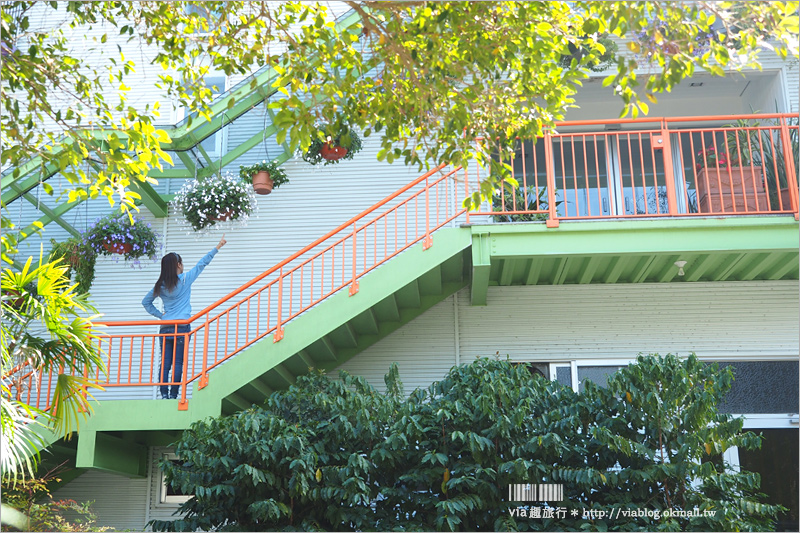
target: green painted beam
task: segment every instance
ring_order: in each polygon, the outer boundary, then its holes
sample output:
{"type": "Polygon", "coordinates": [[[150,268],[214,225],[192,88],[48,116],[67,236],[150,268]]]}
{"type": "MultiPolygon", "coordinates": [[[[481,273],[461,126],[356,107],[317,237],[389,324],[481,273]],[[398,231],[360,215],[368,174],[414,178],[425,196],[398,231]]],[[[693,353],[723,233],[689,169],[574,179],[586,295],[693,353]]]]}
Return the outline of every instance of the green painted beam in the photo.
{"type": "Polygon", "coordinates": [[[736,254],[733,260],[728,262],[727,267],[720,273],[715,278],[720,281],[724,281],[728,279],[735,270],[739,267],[741,262],[747,257],[747,254],[741,253],[736,254]]]}
{"type": "Polygon", "coordinates": [[[793,271],[797,274],[798,268],[798,259],[797,255],[787,255],[786,260],[772,269],[765,272],[765,279],[772,279],[770,280],[780,279],[784,276],[793,271]]]}
{"type": "Polygon", "coordinates": [[[685,277],[685,281],[692,282],[697,281],[708,271],[715,265],[718,260],[718,258],[709,254],[705,254],[700,256],[698,260],[687,264],[685,268],[686,273],[685,277]]]}
{"type": "Polygon", "coordinates": [[[350,346],[354,347],[358,346],[358,337],[350,324],[346,322],[339,330],[343,333],[345,338],[350,346]]]}
{"type": "Polygon", "coordinates": [[[300,350],[297,355],[309,369],[316,368],[316,363],[310,355],[306,350],[300,350]]]}
{"type": "Polygon", "coordinates": [[[320,344],[323,348],[328,360],[338,361],[336,349],[333,344],[327,336],[323,336],[320,340],[320,344]]]}
{"type": "Polygon", "coordinates": [[[483,232],[473,232],[472,245],[471,305],[476,306],[483,306],[487,305],[487,297],[491,268],[490,234],[487,230],[483,232]]]}
{"type": "MultiPolygon", "coordinates": [[[[40,202],[31,194],[26,192],[22,194],[24,198],[46,216],[49,217],[50,221],[55,222],[75,237],[80,237],[81,233],[76,229],[65,221],[62,218],[46,205],[40,202]]],[[[12,189],[17,187],[12,185],[12,189]]]]}
{"type": "MultiPolygon", "coordinates": [[[[490,246],[492,259],[525,256],[549,256],[602,254],[695,253],[739,251],[758,252],[762,251],[797,250],[798,223],[790,216],[770,217],[753,217],[645,220],[628,223],[612,222],[576,222],[564,223],[555,229],[536,224],[506,225],[496,225],[491,228],[490,246]]],[[[472,226],[473,233],[487,232],[486,226],[472,226]]]]}
{"type": "Polygon", "coordinates": [[[763,272],[768,270],[776,264],[785,259],[779,254],[760,254],[757,261],[749,267],[747,273],[743,274],[741,278],[744,281],[753,280],[763,272]]]}
{"type": "Polygon", "coordinates": [[[605,277],[602,283],[616,283],[626,268],[631,259],[630,257],[618,256],[613,258],[605,277]]]}
{"type": "Polygon", "coordinates": [[[168,216],[168,205],[149,183],[136,180],[131,183],[131,190],[138,193],[141,197],[141,201],[156,218],[162,218],[168,216]]]}
{"type": "Polygon", "coordinates": [[[541,257],[529,258],[529,263],[525,277],[525,285],[536,285],[538,282],[543,264],[543,260],[541,257]]]}
{"type": "Polygon", "coordinates": [[[656,276],[656,282],[668,282],[674,279],[678,274],[678,268],[674,264],[674,262],[680,259],[680,255],[673,255],[666,258],[665,265],[662,269],[656,276]]]}
{"type": "Polygon", "coordinates": [[[434,269],[423,274],[418,281],[421,294],[430,295],[437,295],[441,293],[442,289],[442,274],[441,265],[437,265],[434,269]]]}
{"type": "Polygon", "coordinates": [[[241,410],[246,410],[252,406],[252,402],[250,402],[239,394],[235,393],[231,393],[223,399],[233,404],[237,408],[241,410]]]}
{"type": "Polygon", "coordinates": [[[501,272],[499,281],[499,285],[504,286],[510,286],[513,280],[513,276],[516,265],[516,261],[512,258],[507,258],[502,261],[501,272]]]}
{"type": "Polygon", "coordinates": [[[553,283],[555,285],[560,285],[564,284],[568,271],[568,265],[569,257],[563,257],[558,260],[558,263],[555,269],[555,273],[553,283]]]}
{"type": "Polygon", "coordinates": [[[591,283],[594,278],[595,273],[600,263],[600,257],[595,255],[586,259],[578,275],[578,284],[586,284],[591,283]]]}
{"type": "Polygon", "coordinates": [[[274,371],[286,382],[290,385],[294,384],[296,381],[296,377],[290,372],[286,368],[283,364],[278,364],[274,366],[274,371]]]}
{"type": "Polygon", "coordinates": [[[259,379],[255,379],[247,383],[247,385],[256,391],[260,395],[266,398],[271,395],[275,390],[265,384],[259,379]]]}
{"type": "MultiPolygon", "coordinates": [[[[189,176],[193,176],[197,172],[196,162],[190,157],[188,152],[184,151],[181,151],[176,153],[185,166],[189,176]]],[[[147,174],[152,177],[156,177],[155,173],[151,171],[147,174]]]]}
{"type": "Polygon", "coordinates": [[[141,478],[147,475],[148,451],[147,446],[129,441],[101,432],[83,430],[80,434],[76,458],[76,468],[92,468],[129,477],[141,478]]]}
{"type": "MultiPolygon", "coordinates": [[[[63,203],[51,210],[51,214],[45,214],[36,221],[44,227],[55,220],[74,207],[85,201],[86,200],[76,200],[75,202],[69,203],[63,203]]],[[[27,236],[25,237],[38,233],[39,229],[34,222],[21,231],[27,236]]]]}
{"type": "Polygon", "coordinates": [[[642,283],[646,281],[647,277],[656,264],[657,255],[651,255],[643,258],[638,267],[631,277],[630,281],[633,283],[642,283]]]}

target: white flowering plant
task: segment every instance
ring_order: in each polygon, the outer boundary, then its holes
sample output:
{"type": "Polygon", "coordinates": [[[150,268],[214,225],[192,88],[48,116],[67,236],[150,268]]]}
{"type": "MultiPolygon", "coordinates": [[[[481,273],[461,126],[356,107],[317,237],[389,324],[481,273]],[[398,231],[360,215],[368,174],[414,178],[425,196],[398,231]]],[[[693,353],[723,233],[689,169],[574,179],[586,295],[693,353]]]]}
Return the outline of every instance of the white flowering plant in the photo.
{"type": "Polygon", "coordinates": [[[188,181],[184,184],[171,203],[182,216],[183,221],[195,231],[203,231],[230,221],[236,221],[242,225],[246,225],[249,217],[256,212],[258,205],[253,189],[229,172],[224,174],[188,181]]]}

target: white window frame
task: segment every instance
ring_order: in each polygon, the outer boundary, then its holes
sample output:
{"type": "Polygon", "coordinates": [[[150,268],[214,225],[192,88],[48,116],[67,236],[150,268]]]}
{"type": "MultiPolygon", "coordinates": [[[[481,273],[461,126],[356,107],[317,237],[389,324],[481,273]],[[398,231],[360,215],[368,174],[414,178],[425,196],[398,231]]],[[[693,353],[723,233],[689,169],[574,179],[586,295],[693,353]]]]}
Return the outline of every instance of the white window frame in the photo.
{"type": "MultiPolygon", "coordinates": [[[[159,496],[157,505],[164,506],[174,506],[177,504],[181,504],[187,501],[193,497],[192,495],[167,495],[167,486],[164,471],[159,467],[159,496]]],[[[167,452],[162,454],[161,457],[164,460],[174,461],[179,459],[176,454],[167,452]]]]}

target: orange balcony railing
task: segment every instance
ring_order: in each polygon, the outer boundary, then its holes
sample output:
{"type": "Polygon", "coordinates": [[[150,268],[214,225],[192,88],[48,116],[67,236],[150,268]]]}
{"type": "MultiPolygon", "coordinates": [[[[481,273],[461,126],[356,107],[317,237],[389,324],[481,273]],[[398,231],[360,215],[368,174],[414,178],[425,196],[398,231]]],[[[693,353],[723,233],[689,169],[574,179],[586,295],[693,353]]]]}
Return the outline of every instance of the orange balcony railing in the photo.
{"type": "MultiPolygon", "coordinates": [[[[553,228],[563,221],[587,219],[792,214],[798,219],[797,161],[798,115],[772,115],[568,122],[535,142],[522,139],[510,164],[518,186],[501,183],[492,199],[470,213],[461,208],[462,199],[473,192],[485,176],[485,170],[437,167],[323,236],[187,320],[173,323],[195,325],[185,336],[183,368],[179,409],[188,409],[189,385],[197,380],[199,389],[207,385],[209,372],[270,334],[277,343],[283,338],[285,324],[346,286],[351,296],[358,293],[359,278],[418,242],[426,249],[433,245],[433,232],[450,223],[464,222],[481,223],[543,221],[553,228]]],[[[160,377],[160,346],[165,336],[153,331],[165,321],[108,321],[98,347],[106,357],[107,375],[93,376],[106,388],[126,388],[126,398],[152,398],[152,387],[167,384],[160,377]]],[[[12,382],[12,395],[43,410],[49,406],[55,376],[44,376],[23,367],[12,382]]]]}
{"type": "MultiPolygon", "coordinates": [[[[560,123],[557,130],[535,141],[520,139],[514,158],[506,161],[518,186],[503,182],[493,200],[467,216],[489,216],[500,222],[547,220],[552,227],[562,220],[612,218],[754,215],[797,212],[798,115],[770,114],[626,120],[600,120],[560,123]]],[[[485,176],[485,171],[472,171],[466,191],[472,190],[485,176]]]]}

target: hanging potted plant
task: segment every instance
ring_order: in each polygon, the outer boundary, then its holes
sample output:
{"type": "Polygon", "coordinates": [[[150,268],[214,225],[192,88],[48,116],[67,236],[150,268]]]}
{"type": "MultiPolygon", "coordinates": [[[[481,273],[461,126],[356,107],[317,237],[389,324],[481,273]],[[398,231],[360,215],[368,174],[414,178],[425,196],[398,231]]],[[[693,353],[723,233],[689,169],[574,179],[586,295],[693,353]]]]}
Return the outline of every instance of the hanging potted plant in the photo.
{"type": "Polygon", "coordinates": [[[230,172],[223,174],[186,182],[171,203],[182,216],[182,220],[194,231],[203,231],[230,221],[237,221],[246,226],[248,218],[257,210],[257,203],[253,188],[234,177],[230,172]]]}
{"type": "Polygon", "coordinates": [[[242,182],[252,184],[254,190],[257,194],[264,195],[270,194],[272,190],[277,188],[289,181],[284,170],[279,167],[277,161],[263,161],[247,166],[241,165],[239,174],[242,182]]]}
{"type": "Polygon", "coordinates": [[[362,149],[362,141],[355,130],[346,125],[336,126],[326,125],[319,127],[308,149],[303,155],[303,159],[314,166],[321,163],[325,165],[336,163],[342,160],[352,159],[354,155],[362,149]]]}
{"type": "Polygon", "coordinates": [[[115,212],[97,220],[88,228],[83,237],[83,241],[96,255],[122,255],[126,261],[133,260],[133,266],[138,266],[140,258],[147,257],[156,261],[159,247],[157,235],[150,224],[131,214],[119,212],[115,212]]]}
{"type": "Polygon", "coordinates": [[[49,255],[50,262],[60,258],[68,269],[65,275],[77,284],[77,289],[79,293],[85,293],[89,292],[95,276],[95,268],[97,253],[83,240],[76,237],[72,237],[64,241],[58,242],[54,239],[50,239],[51,245],[51,249],[49,255]]]}

